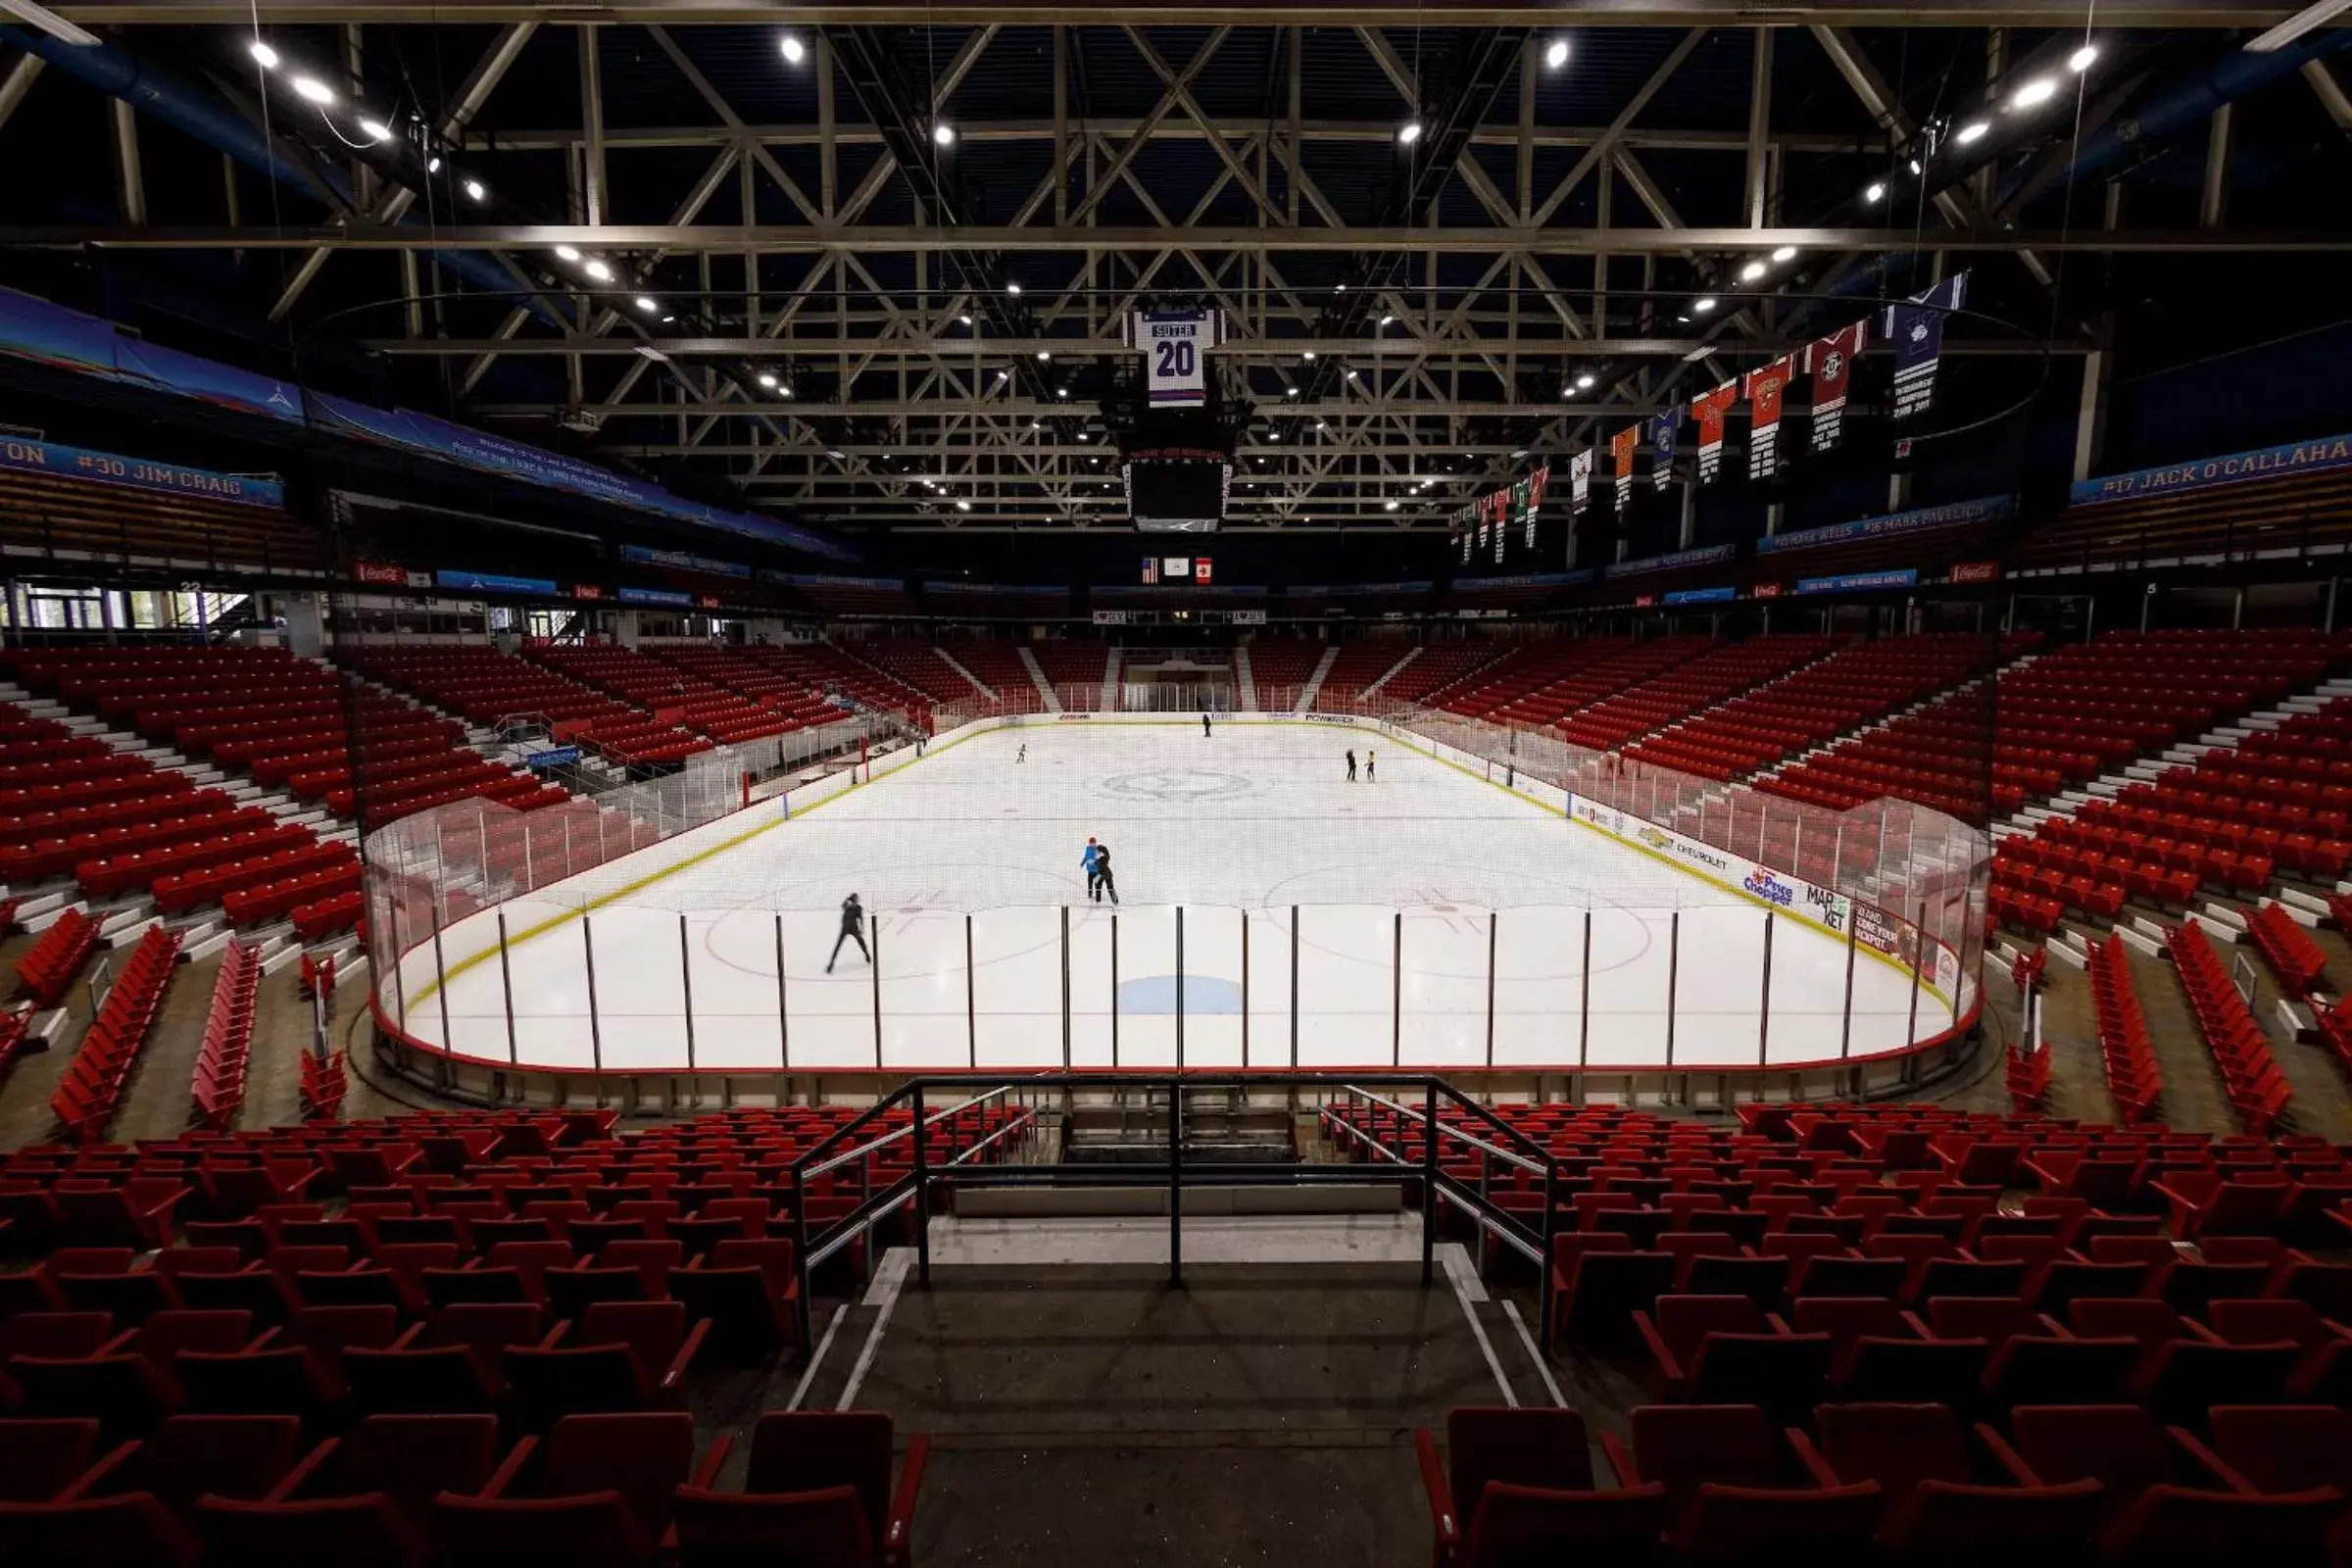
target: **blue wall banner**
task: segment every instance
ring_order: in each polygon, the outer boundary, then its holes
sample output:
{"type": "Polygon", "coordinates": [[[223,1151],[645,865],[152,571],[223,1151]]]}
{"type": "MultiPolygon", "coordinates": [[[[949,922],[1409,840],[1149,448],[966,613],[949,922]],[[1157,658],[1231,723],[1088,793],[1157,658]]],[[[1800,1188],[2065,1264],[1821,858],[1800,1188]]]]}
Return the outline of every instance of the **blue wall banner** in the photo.
{"type": "Polygon", "coordinates": [[[2070,493],[2071,505],[2082,506],[2234,484],[2352,466],[2352,433],[2115,474],[2074,483],[2070,493]]]}
{"type": "Polygon", "coordinates": [[[1725,563],[1734,559],[1736,552],[1734,545],[1724,544],[1611,564],[1601,567],[1602,575],[1609,580],[1675,569],[1687,566],[1725,563]]]}
{"type": "Polygon", "coordinates": [[[57,443],[11,436],[0,437],[0,467],[189,496],[199,499],[276,509],[283,506],[283,487],[275,480],[219,473],[185,466],[116,455],[57,443]]]}
{"type": "Polygon", "coordinates": [[[619,549],[620,558],[625,562],[662,566],[708,574],[746,579],[753,575],[750,564],[677,551],[658,550],[623,543],[619,549]]]}
{"type": "Polygon", "coordinates": [[[1474,577],[1457,577],[1451,586],[1458,592],[1474,592],[1534,587],[1555,587],[1567,585],[1570,580],[1569,575],[1564,573],[1474,577]]]}
{"type": "Polygon", "coordinates": [[[1913,587],[1919,582],[1917,568],[1900,568],[1806,578],[1800,578],[1795,590],[1799,595],[1851,591],[1864,591],[1913,587]]]}
{"type": "Polygon", "coordinates": [[[685,592],[623,586],[618,589],[616,597],[619,603],[677,608],[693,608],[696,596],[685,592]]]}
{"type": "Polygon", "coordinates": [[[1784,533],[1759,539],[1755,548],[1758,555],[1800,550],[1816,546],[1988,522],[2013,516],[2019,503],[2014,495],[1985,497],[1784,533]]]}
{"type": "Polygon", "coordinates": [[[434,574],[437,587],[448,590],[528,596],[556,597],[559,592],[558,585],[552,580],[460,570],[440,569],[434,574]]]}
{"type": "Polygon", "coordinates": [[[1663,603],[1669,607],[1684,605],[1729,602],[1735,600],[1738,594],[1733,586],[1722,586],[1709,588],[1668,591],[1663,596],[1663,603]]]}
{"type": "Polygon", "coordinates": [[[56,368],[186,397],[239,412],[298,423],[308,420],[340,435],[388,444],[472,468],[844,562],[857,561],[858,552],[828,534],[776,518],[716,509],[582,461],[404,410],[387,411],[321,394],[306,395],[294,384],[140,340],[99,318],[65,309],[24,293],[0,289],[0,353],[56,368]]]}
{"type": "Polygon", "coordinates": [[[524,760],[526,765],[535,769],[570,764],[579,761],[582,751],[577,745],[547,750],[528,755],[524,760]]]}

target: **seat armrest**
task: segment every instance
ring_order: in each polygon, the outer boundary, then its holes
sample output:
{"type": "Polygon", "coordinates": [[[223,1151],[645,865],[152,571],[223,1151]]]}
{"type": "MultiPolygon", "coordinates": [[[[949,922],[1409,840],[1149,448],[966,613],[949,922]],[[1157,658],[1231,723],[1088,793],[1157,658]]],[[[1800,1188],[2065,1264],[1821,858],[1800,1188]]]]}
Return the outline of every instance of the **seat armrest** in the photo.
{"type": "Polygon", "coordinates": [[[398,1336],[388,1348],[394,1351],[405,1351],[419,1348],[419,1343],[429,1326],[421,1320],[412,1324],[398,1336]]]}
{"type": "Polygon", "coordinates": [[[2244,1495],[2258,1495],[2260,1491],[2249,1480],[2237,1472],[2200,1440],[2183,1427],[2173,1425],[2166,1428],[2167,1434],[2175,1446],[2188,1456],[2195,1464],[2209,1473],[2227,1490],[2244,1495]]]}
{"type": "Polygon", "coordinates": [[[519,1440],[485,1484],[477,1495],[481,1500],[496,1500],[504,1496],[508,1490],[513,1487],[533,1456],[540,1441],[536,1436],[525,1436],[519,1440]]]}
{"type": "Polygon", "coordinates": [[[1636,1309],[1632,1315],[1635,1328],[1658,1366],[1667,1385],[1671,1388],[1680,1386],[1684,1380],[1684,1373],[1670,1348],[1666,1345],[1646,1310],[1636,1309]]]}
{"type": "Polygon", "coordinates": [[[1815,1486],[1825,1490],[1834,1490],[1846,1485],[1837,1474],[1834,1468],[1810,1439],[1801,1431],[1795,1428],[1786,1428],[1786,1437],[1815,1486]]]}
{"type": "Polygon", "coordinates": [[[887,1522],[884,1548],[885,1562],[895,1565],[905,1565],[910,1552],[910,1534],[912,1517],[927,1465],[930,1440],[926,1434],[911,1437],[902,1464],[900,1480],[893,1497],[887,1522]]]}
{"type": "Polygon", "coordinates": [[[731,1452],[734,1442],[734,1434],[721,1432],[697,1460],[690,1476],[689,1485],[700,1489],[709,1490],[715,1487],[718,1473],[731,1452]]]}
{"type": "Polygon", "coordinates": [[[1448,1557],[1459,1548],[1461,1535],[1460,1522],[1455,1512],[1448,1482],[1433,1432],[1427,1428],[1417,1428],[1415,1434],[1416,1453],[1425,1495],[1436,1537],[1438,1557],[1448,1557]]]}
{"type": "Polygon", "coordinates": [[[2000,1433],[1984,1423],[1976,1423],[1974,1429],[1977,1439],[1999,1468],[2008,1475],[2014,1484],[2021,1487],[2038,1487],[2045,1484],[2000,1433]]]}
{"type": "Polygon", "coordinates": [[[1626,1443],[1614,1434],[1604,1433],[1601,1438],[1604,1458],[1615,1475],[1620,1488],[1632,1489],[1643,1485],[1634,1453],[1626,1443]]]}
{"type": "Polygon", "coordinates": [[[106,1494],[108,1483],[129,1460],[141,1446],[136,1440],[119,1445],[100,1457],[65,1488],[55,1500],[61,1502],[77,1500],[106,1494]]]}
{"type": "Polygon", "coordinates": [[[1900,1312],[1901,1319],[1914,1337],[1923,1341],[1935,1339],[1936,1337],[1928,1323],[1913,1310],[1906,1308],[1900,1312]]]}
{"type": "Polygon", "coordinates": [[[690,1328],[678,1351],[662,1376],[660,1387],[663,1394],[682,1396],[682,1383],[685,1372],[701,1350],[711,1327],[710,1319],[697,1319],[690,1328]]]}
{"type": "Polygon", "coordinates": [[[281,1502],[300,1496],[311,1484],[327,1473],[327,1467],[341,1446],[341,1439],[327,1439],[315,1446],[270,1490],[264,1500],[273,1503],[281,1502]]]}

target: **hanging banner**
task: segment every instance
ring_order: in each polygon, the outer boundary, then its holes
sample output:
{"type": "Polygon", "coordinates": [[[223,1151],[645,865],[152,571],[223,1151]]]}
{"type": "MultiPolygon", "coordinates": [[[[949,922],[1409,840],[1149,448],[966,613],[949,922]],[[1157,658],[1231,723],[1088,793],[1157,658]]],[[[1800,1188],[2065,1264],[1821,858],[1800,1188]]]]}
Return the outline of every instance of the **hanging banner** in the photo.
{"type": "Polygon", "coordinates": [[[1539,467],[1511,488],[1512,504],[1520,518],[1524,545],[1531,554],[1538,549],[1538,517],[1548,478],[1548,465],[1539,467]]]}
{"type": "Polygon", "coordinates": [[[623,543],[619,548],[619,558],[625,562],[662,566],[707,574],[748,579],[753,573],[749,564],[678,551],[659,550],[623,543]]]}
{"type": "Polygon", "coordinates": [[[1742,392],[1751,407],[1748,473],[1751,480],[1768,481],[1777,476],[1780,466],[1777,451],[1777,435],[1782,416],[1785,388],[1796,373],[1792,357],[1785,357],[1747,373],[1742,380],[1742,392]]]}
{"type": "Polygon", "coordinates": [[[1964,270],[1886,311],[1885,333],[1893,346],[1896,358],[1890,416],[1897,420],[1918,416],[1931,411],[1946,315],[1963,307],[1968,273],[1964,270]]]}
{"type": "Polygon", "coordinates": [[[1990,496],[1783,533],[1757,540],[1756,554],[1793,551],[1862,539],[1986,524],[2014,516],[2019,502],[2016,496],[1990,496]]]}
{"type": "Polygon", "coordinates": [[[268,508],[283,507],[283,487],[273,479],[223,474],[190,466],[122,456],[15,435],[0,436],[0,468],[31,472],[145,490],[167,492],[198,499],[268,508]]]}
{"type": "Polygon", "coordinates": [[[1668,491],[1674,480],[1674,459],[1680,421],[1678,410],[1667,410],[1648,420],[1646,442],[1653,487],[1661,493],[1668,491]]]}
{"type": "Polygon", "coordinates": [[[2081,506],[2310,473],[2352,466],[2352,434],[2317,438],[2230,455],[2101,476],[2073,484],[2069,503],[2081,506]]]}
{"type": "Polygon", "coordinates": [[[1588,510],[1590,502],[1590,491],[1594,452],[1587,449],[1571,458],[1569,466],[1571,513],[1573,516],[1581,517],[1588,510]]]}
{"type": "Polygon", "coordinates": [[[1713,483],[1718,477],[1727,417],[1730,407],[1739,397],[1739,383],[1736,379],[1722,384],[1692,400],[1690,408],[1698,430],[1697,484],[1702,487],[1713,483]]]}
{"type": "Polygon", "coordinates": [[[1218,310],[1140,311],[1132,313],[1122,325],[1122,339],[1128,347],[1144,352],[1149,404],[1154,408],[1199,407],[1206,402],[1206,350],[1219,346],[1225,339],[1224,312],[1218,310]]]}
{"type": "Polygon", "coordinates": [[[1810,449],[1816,455],[1834,451],[1841,442],[1843,414],[1847,401],[1853,366],[1869,340],[1869,322],[1866,318],[1811,343],[1803,351],[1803,369],[1812,379],[1812,407],[1810,449]]]}
{"type": "Polygon", "coordinates": [[[1637,447],[1642,435],[1642,426],[1634,425],[1625,428],[1612,437],[1610,442],[1615,487],[1615,508],[1620,526],[1624,523],[1631,507],[1637,447]]]}

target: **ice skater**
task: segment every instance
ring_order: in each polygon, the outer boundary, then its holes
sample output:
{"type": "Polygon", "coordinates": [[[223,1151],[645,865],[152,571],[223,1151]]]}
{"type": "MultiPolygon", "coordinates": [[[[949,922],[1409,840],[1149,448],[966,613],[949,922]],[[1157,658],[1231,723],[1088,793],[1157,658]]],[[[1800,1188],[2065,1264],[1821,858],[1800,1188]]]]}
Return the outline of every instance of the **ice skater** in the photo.
{"type": "Polygon", "coordinates": [[[1099,882],[1100,873],[1098,867],[1102,853],[1096,839],[1090,837],[1082,858],[1082,864],[1087,880],[1087,890],[1089,898],[1098,902],[1100,897],[1099,882]]]}
{"type": "Polygon", "coordinates": [[[832,973],[842,946],[846,942],[856,942],[861,956],[870,965],[872,961],[863,931],[865,916],[858,894],[852,893],[844,902],[841,912],[841,924],[835,947],[828,960],[826,972],[832,973]]]}
{"type": "Polygon", "coordinates": [[[1357,764],[1354,753],[1350,749],[1346,753],[1347,770],[1347,781],[1351,782],[1357,781],[1357,764]]]}
{"type": "Polygon", "coordinates": [[[1201,715],[1201,720],[1204,738],[1210,738],[1212,733],[1210,715],[1204,711],[1201,715]]]}
{"type": "Polygon", "coordinates": [[[1364,778],[1366,782],[1375,782],[1376,752],[1368,749],[1365,760],[1364,778]]]}
{"type": "Polygon", "coordinates": [[[1110,854],[1106,847],[1098,847],[1094,866],[1094,875],[1096,879],[1096,901],[1100,902],[1102,895],[1107,894],[1111,904],[1115,906],[1120,903],[1112,873],[1110,854]]]}
{"type": "Polygon", "coordinates": [[[1022,742],[1016,755],[1016,763],[1020,763],[1025,762],[1026,753],[1026,744],[1022,742]]]}

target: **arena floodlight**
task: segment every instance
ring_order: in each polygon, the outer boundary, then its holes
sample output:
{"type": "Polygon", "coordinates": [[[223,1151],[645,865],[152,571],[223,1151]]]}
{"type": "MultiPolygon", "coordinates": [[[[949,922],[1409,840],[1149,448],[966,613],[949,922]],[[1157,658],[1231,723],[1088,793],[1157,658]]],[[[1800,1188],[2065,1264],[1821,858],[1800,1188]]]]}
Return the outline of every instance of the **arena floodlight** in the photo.
{"type": "Polygon", "coordinates": [[[2095,45],[2085,43],[2071,54],[2068,63],[2070,70],[2078,74],[2084,74],[2097,59],[2099,52],[2095,45]]]}
{"type": "Polygon", "coordinates": [[[797,66],[803,63],[807,55],[806,46],[796,34],[786,33],[780,38],[780,49],[783,59],[789,64],[797,66]]]}
{"type": "Polygon", "coordinates": [[[1547,47],[1544,58],[1547,68],[1555,70],[1562,68],[1570,57],[1570,42],[1565,36],[1554,38],[1547,47]]]}
{"type": "MultiPolygon", "coordinates": [[[[248,46],[248,54],[263,70],[274,70],[280,62],[280,56],[271,46],[256,37],[248,46]]],[[[0,0],[0,8],[18,15],[23,15],[25,7],[11,0],[0,0]]]]}

